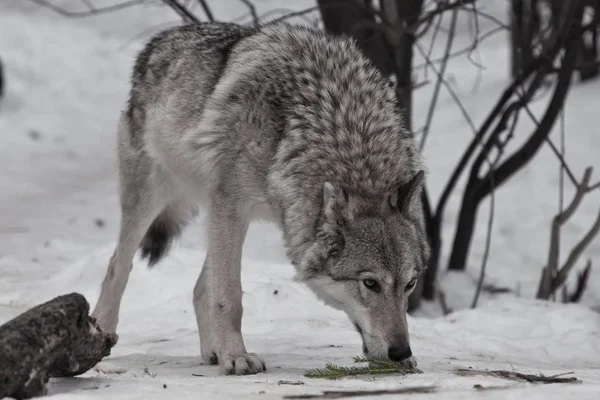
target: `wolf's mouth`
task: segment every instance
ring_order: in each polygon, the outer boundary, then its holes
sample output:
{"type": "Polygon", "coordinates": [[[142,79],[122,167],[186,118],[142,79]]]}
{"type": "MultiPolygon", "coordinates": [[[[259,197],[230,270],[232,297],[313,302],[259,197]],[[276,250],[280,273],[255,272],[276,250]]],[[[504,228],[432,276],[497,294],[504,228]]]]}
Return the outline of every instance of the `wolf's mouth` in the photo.
{"type": "Polygon", "coordinates": [[[369,352],[367,347],[365,343],[363,332],[364,334],[364,332],[360,325],[358,323],[354,322],[353,323],[355,328],[360,335],[363,343],[363,349],[362,347],[363,353],[364,355],[368,355],[369,352]]]}

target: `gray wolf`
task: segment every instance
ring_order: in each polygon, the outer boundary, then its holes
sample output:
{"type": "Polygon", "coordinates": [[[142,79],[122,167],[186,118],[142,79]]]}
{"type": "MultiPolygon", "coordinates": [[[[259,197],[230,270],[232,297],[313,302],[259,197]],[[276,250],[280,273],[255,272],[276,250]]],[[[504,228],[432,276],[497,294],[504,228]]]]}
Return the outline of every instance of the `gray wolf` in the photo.
{"type": "Polygon", "coordinates": [[[362,338],[365,356],[413,365],[406,315],[407,300],[429,257],[420,198],[424,174],[423,163],[410,133],[406,129],[391,86],[348,37],[334,37],[308,28],[279,23],[251,29],[228,23],[208,23],[167,29],[150,40],[135,61],[129,101],[121,115],[118,137],[121,213],[120,233],[93,315],[104,329],[115,332],[121,302],[137,248],[152,266],[164,256],[170,244],[201,208],[207,211],[208,253],[192,294],[204,362],[219,365],[223,374],[251,374],[266,370],[263,359],[247,350],[241,333],[242,291],[240,276],[242,246],[250,221],[263,217],[280,226],[288,258],[297,271],[297,279],[309,286],[324,303],[346,312],[362,338]]]}

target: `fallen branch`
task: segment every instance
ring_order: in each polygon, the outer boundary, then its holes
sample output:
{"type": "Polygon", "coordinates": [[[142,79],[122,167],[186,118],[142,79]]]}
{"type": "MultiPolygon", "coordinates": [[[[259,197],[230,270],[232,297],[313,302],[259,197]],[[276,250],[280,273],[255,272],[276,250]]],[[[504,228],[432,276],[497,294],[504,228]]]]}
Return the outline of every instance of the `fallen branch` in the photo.
{"type": "Polygon", "coordinates": [[[13,397],[19,400],[46,394],[46,383],[50,377],[68,377],[83,374],[94,366],[102,359],[110,354],[110,349],[117,343],[117,334],[107,333],[98,326],[94,318],[89,317],[89,304],[83,296],[77,293],[67,295],[60,296],[43,304],[34,307],[0,326],[0,398],[13,397]]]}
{"type": "Polygon", "coordinates": [[[410,387],[394,389],[370,390],[342,391],[325,391],[321,394],[311,394],[289,395],[282,397],[285,399],[333,399],[355,397],[385,395],[396,394],[409,394],[432,393],[437,389],[433,386],[417,386],[415,387],[410,387]]]}
{"type": "Polygon", "coordinates": [[[574,374],[574,372],[563,373],[550,376],[545,376],[542,374],[537,375],[525,374],[514,371],[499,370],[491,371],[486,371],[460,368],[455,371],[457,375],[464,376],[486,376],[518,381],[526,381],[532,383],[576,383],[581,382],[575,377],[563,377],[566,375],[574,374]]]}
{"type": "Polygon", "coordinates": [[[422,371],[416,368],[403,366],[393,362],[386,361],[361,357],[354,357],[354,363],[369,363],[369,366],[355,366],[351,367],[339,366],[331,363],[327,363],[324,369],[312,369],[308,370],[303,374],[307,378],[318,378],[334,380],[349,376],[368,375],[403,374],[422,373],[422,371]]]}

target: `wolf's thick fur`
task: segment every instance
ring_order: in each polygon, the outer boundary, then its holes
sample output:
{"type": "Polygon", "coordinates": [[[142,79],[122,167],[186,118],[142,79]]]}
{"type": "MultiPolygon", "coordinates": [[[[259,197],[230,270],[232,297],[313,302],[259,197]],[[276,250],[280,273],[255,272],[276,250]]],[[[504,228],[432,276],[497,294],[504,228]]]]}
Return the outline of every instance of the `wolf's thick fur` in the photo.
{"type": "Polygon", "coordinates": [[[122,219],[118,245],[111,259],[94,315],[105,329],[116,331],[120,304],[138,246],[153,265],[166,253],[169,244],[202,205],[208,210],[209,245],[207,258],[193,292],[203,360],[220,364],[223,374],[248,374],[265,370],[263,359],[246,350],[241,333],[242,299],[240,276],[242,244],[250,221],[258,217],[272,219],[282,230],[287,253],[301,280],[328,304],[346,312],[362,336],[364,353],[372,357],[412,363],[406,319],[407,299],[419,274],[424,270],[429,253],[419,198],[423,179],[422,164],[413,139],[405,129],[390,85],[348,38],[333,38],[320,32],[281,23],[253,29],[219,22],[169,29],[154,37],[138,56],[133,73],[130,100],[122,114],[119,131],[119,149],[122,219]]]}

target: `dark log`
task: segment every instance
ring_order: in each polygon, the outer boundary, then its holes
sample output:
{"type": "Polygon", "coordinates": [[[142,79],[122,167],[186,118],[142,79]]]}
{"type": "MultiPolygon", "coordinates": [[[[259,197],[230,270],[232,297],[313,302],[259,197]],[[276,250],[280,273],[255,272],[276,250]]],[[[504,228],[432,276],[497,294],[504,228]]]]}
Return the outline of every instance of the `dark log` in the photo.
{"type": "Polygon", "coordinates": [[[46,394],[46,383],[50,377],[70,377],[85,373],[110,353],[110,349],[117,343],[117,334],[107,333],[98,326],[94,318],[89,316],[89,305],[84,296],[75,293],[58,297],[43,304],[38,305],[0,326],[0,399],[9,396],[18,399],[25,399],[46,394]]]}

